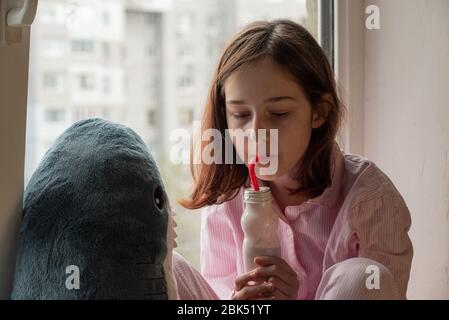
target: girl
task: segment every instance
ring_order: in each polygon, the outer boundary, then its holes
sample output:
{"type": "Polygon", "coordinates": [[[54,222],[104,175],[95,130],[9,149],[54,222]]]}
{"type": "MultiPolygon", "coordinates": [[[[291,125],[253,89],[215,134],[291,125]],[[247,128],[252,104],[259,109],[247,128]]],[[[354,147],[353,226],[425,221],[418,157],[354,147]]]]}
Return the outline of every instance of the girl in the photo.
{"type": "MultiPolygon", "coordinates": [[[[247,166],[251,158],[244,146],[234,145],[233,153],[241,158],[245,164],[201,164],[192,168],[195,184],[190,198],[180,203],[187,208],[203,208],[201,238],[201,276],[187,267],[185,261],[178,258],[175,268],[181,299],[192,297],[188,289],[204,287],[205,296],[193,295],[197,298],[214,298],[207,282],[220,299],[390,299],[405,298],[413,251],[407,232],[411,224],[409,212],[403,199],[390,180],[376,165],[363,157],[342,153],[335,140],[342,119],[343,107],[338,95],[332,69],[322,49],[306,29],[288,19],[269,22],[254,22],[236,34],[224,50],[217,66],[202,119],[202,132],[210,128],[218,129],[225,138],[225,129],[278,129],[278,153],[267,158],[271,161],[277,156],[278,168],[274,174],[262,176],[260,167],[255,166],[260,183],[270,187],[273,197],[273,206],[279,216],[278,234],[281,244],[281,258],[263,256],[255,258],[257,269],[245,273],[243,267],[242,245],[244,236],[240,223],[243,210],[242,190],[249,186],[247,166]],[[193,277],[194,286],[184,284],[189,276],[193,277]]],[[[270,150],[270,141],[266,140],[266,150],[270,150]]]]}

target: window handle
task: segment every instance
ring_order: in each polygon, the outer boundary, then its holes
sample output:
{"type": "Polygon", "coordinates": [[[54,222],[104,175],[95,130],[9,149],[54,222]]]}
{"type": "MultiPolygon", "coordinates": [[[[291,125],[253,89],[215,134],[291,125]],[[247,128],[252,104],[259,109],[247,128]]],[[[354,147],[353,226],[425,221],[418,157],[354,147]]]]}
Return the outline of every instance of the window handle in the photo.
{"type": "Polygon", "coordinates": [[[35,17],[37,9],[38,0],[21,0],[23,6],[10,9],[7,14],[7,25],[11,27],[23,27],[31,25],[35,17]]]}

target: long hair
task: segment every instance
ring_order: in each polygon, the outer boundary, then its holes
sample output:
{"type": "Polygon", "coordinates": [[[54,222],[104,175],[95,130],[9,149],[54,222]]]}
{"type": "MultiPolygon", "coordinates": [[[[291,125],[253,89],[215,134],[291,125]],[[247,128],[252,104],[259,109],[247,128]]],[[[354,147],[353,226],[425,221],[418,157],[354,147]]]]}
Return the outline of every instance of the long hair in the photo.
{"type": "MultiPolygon", "coordinates": [[[[233,36],[222,52],[220,59],[214,71],[213,77],[206,102],[201,124],[201,134],[210,128],[219,130],[224,141],[227,128],[224,83],[232,73],[244,65],[252,63],[264,58],[269,58],[290,73],[304,90],[306,96],[314,112],[320,113],[323,94],[330,94],[330,107],[325,116],[326,120],[319,128],[313,129],[309,145],[300,162],[296,177],[301,186],[291,193],[303,192],[311,198],[320,195],[331,183],[332,152],[343,114],[344,107],[339,98],[333,72],[325,53],[313,37],[305,28],[290,20],[279,19],[272,21],[257,21],[249,24],[233,36]]],[[[186,208],[193,209],[230,200],[245,183],[248,177],[248,170],[244,164],[195,164],[191,160],[191,171],[194,181],[194,186],[189,199],[183,199],[178,202],[186,208]]],[[[201,141],[200,149],[201,153],[209,142],[201,141]]],[[[233,155],[235,160],[236,152],[233,147],[233,155]]],[[[224,155],[224,143],[222,143],[222,149],[224,155]]]]}

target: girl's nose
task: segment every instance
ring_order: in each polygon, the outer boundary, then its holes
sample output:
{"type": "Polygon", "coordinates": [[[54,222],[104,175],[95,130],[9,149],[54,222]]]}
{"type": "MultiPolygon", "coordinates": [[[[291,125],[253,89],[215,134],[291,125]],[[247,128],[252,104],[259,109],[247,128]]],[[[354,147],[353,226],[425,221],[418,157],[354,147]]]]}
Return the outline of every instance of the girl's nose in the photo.
{"type": "Polygon", "coordinates": [[[255,116],[252,121],[251,128],[250,138],[252,142],[256,144],[258,149],[263,145],[266,149],[269,145],[269,130],[270,130],[265,121],[259,117],[255,116]]]}
{"type": "Polygon", "coordinates": [[[251,128],[256,135],[257,135],[259,129],[267,129],[267,127],[265,121],[262,116],[258,115],[254,115],[253,119],[252,120],[251,128]]]}

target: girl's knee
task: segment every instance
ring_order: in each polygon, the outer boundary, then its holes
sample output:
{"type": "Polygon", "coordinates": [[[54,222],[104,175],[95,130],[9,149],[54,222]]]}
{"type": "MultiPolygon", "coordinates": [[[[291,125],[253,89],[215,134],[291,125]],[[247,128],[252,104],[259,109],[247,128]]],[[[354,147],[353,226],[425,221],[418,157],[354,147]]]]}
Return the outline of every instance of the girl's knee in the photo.
{"type": "Polygon", "coordinates": [[[377,299],[401,299],[392,273],[383,264],[367,258],[350,258],[334,265],[325,271],[317,290],[316,299],[364,299],[368,300],[377,299]]]}

